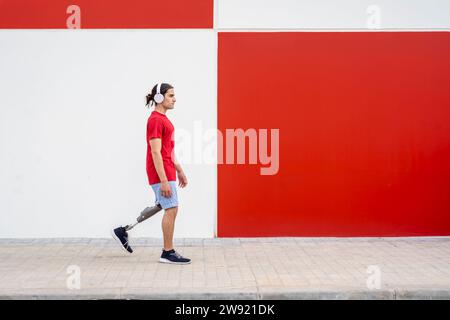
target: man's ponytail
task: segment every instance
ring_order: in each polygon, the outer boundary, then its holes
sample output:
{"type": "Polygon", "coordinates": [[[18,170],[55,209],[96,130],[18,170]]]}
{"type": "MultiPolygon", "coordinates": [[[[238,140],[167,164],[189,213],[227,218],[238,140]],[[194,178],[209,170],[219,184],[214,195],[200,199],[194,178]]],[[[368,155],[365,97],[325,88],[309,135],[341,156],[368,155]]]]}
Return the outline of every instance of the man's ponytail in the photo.
{"type": "Polygon", "coordinates": [[[148,95],[147,93],[146,100],[146,106],[149,106],[150,103],[152,104],[150,106],[152,106],[154,102],[153,97],[155,96],[151,93],[149,93],[148,95]]]}

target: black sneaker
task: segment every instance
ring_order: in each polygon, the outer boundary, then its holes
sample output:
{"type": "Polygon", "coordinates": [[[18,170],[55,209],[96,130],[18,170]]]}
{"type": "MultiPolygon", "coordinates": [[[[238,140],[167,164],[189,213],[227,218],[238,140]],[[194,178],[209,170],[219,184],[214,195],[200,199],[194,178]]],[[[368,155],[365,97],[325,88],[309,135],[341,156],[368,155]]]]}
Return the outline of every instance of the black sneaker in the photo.
{"type": "Polygon", "coordinates": [[[132,253],[133,251],[129,245],[128,242],[128,233],[126,232],[124,227],[119,227],[111,231],[111,234],[114,239],[120,244],[121,248],[127,252],[128,253],[132,253]]]}
{"type": "Polygon", "coordinates": [[[174,250],[173,249],[169,251],[163,251],[159,261],[162,263],[177,264],[190,264],[191,262],[191,260],[183,257],[174,250]]]}

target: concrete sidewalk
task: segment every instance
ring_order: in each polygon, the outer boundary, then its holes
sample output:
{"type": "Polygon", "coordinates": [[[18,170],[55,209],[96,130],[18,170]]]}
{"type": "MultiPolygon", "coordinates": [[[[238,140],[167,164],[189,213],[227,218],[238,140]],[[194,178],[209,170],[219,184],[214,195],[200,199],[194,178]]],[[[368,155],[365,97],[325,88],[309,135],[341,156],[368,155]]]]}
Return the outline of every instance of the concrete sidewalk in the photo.
{"type": "Polygon", "coordinates": [[[450,299],[450,237],[425,237],[421,238],[234,238],[212,239],[175,239],[175,249],[192,260],[192,264],[183,266],[162,264],[158,262],[162,246],[161,240],[148,238],[130,239],[134,252],[131,256],[122,251],[112,239],[0,239],[0,299],[240,299],[450,299]]]}

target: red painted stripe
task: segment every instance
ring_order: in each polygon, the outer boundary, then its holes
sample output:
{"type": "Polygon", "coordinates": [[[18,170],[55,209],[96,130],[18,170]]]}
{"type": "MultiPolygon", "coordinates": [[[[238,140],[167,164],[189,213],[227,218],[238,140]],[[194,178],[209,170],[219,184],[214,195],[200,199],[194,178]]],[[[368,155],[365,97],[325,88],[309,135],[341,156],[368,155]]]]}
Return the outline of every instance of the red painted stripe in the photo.
{"type": "Polygon", "coordinates": [[[81,28],[209,28],[213,27],[213,0],[173,0],[169,1],[141,0],[114,1],[108,0],[33,0],[0,0],[0,28],[9,28],[18,29],[27,28],[31,29],[50,28],[63,29],[68,27],[66,21],[71,14],[66,12],[69,5],[77,5],[81,10],[81,28]]]}
{"type": "Polygon", "coordinates": [[[280,128],[279,173],[272,176],[260,176],[261,164],[223,164],[218,166],[218,236],[373,236],[450,235],[450,32],[389,32],[313,33],[219,33],[218,88],[218,128],[223,132],[228,128],[280,128]]]}

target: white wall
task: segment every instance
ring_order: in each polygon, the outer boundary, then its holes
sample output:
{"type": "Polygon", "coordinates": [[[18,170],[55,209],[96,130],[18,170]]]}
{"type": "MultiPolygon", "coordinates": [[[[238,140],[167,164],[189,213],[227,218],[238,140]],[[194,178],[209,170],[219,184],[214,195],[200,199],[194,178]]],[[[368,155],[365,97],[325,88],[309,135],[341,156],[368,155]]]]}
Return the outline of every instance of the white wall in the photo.
{"type": "MultiPolygon", "coordinates": [[[[0,30],[0,237],[107,237],[110,226],[131,223],[143,208],[154,204],[154,195],[147,181],[145,166],[146,148],[145,127],[150,111],[143,106],[145,94],[157,81],[173,83],[178,101],[174,110],[167,113],[179,133],[187,129],[194,137],[199,127],[215,130],[217,123],[217,30],[303,30],[307,31],[367,29],[367,22],[372,13],[367,10],[372,5],[379,7],[380,29],[450,29],[450,0],[438,0],[215,0],[214,17],[215,30],[31,30],[0,30]]],[[[217,191],[216,164],[197,160],[197,146],[191,145],[191,158],[183,152],[179,156],[189,179],[188,188],[179,189],[180,207],[174,237],[213,237],[216,226],[217,191]]],[[[133,229],[133,236],[161,237],[161,214],[133,229]]],[[[183,149],[178,140],[175,149],[183,149]]]]}
{"type": "Polygon", "coordinates": [[[216,0],[217,12],[216,26],[220,29],[279,29],[365,29],[372,24],[372,19],[376,13],[380,18],[379,29],[431,29],[450,28],[450,1],[446,0],[216,0]]]}
{"type": "MultiPolygon", "coordinates": [[[[216,92],[216,34],[211,30],[1,30],[0,38],[0,237],[108,237],[110,227],[133,222],[143,208],[154,204],[154,194],[147,181],[145,165],[146,153],[146,122],[151,111],[144,107],[145,95],[157,81],[162,81],[174,84],[177,101],[175,109],[167,113],[177,129],[194,131],[193,123],[199,120],[204,128],[216,128],[217,113],[216,92]]],[[[189,163],[181,155],[180,159],[190,184],[179,191],[180,207],[176,224],[175,237],[214,237],[216,206],[216,168],[215,164],[189,163]]],[[[161,213],[132,230],[134,236],[161,237],[161,213]]]]}

